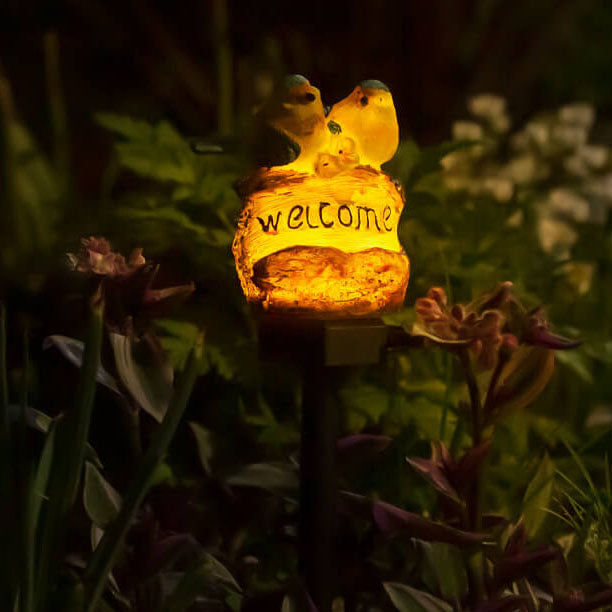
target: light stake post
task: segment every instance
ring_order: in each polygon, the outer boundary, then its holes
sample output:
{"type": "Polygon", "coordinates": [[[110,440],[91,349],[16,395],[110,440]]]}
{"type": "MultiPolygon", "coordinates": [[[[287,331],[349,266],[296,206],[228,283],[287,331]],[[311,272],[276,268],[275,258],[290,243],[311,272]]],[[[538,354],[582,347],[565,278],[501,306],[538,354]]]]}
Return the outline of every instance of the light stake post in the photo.
{"type": "Polygon", "coordinates": [[[244,180],[240,191],[245,201],[232,247],[240,283],[248,301],[258,309],[259,349],[263,359],[296,365],[301,372],[302,394],[299,547],[300,568],[307,589],[319,612],[330,612],[333,598],[338,594],[338,569],[336,560],[337,498],[335,459],[338,413],[333,401],[340,378],[352,367],[377,363],[387,342],[388,329],[379,318],[380,313],[399,309],[403,303],[410,272],[409,260],[398,241],[397,228],[404,202],[402,190],[379,166],[394,155],[400,139],[394,105],[388,88],[379,81],[364,81],[325,115],[319,91],[302,76],[289,77],[259,113],[259,132],[264,155],[258,157],[261,167],[244,180]]]}

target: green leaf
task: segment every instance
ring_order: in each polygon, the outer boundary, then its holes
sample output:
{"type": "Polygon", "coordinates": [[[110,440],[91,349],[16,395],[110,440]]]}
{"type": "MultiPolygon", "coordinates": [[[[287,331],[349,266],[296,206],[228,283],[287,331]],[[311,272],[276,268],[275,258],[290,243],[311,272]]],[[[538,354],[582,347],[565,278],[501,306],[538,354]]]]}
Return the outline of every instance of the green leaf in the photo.
{"type": "Polygon", "coordinates": [[[89,517],[95,525],[103,530],[117,515],[121,506],[121,497],[117,491],[106,481],[97,468],[87,461],[85,467],[85,476],[83,492],[83,501],[85,509],[89,517]]]}
{"type": "Polygon", "coordinates": [[[157,224],[168,225],[172,229],[181,231],[187,233],[192,240],[196,240],[206,245],[217,247],[225,247],[230,245],[233,239],[233,235],[228,230],[197,224],[186,214],[177,208],[165,207],[152,209],[128,208],[120,211],[121,217],[140,222],[153,222],[157,224]]]}
{"type": "Polygon", "coordinates": [[[491,394],[488,412],[485,416],[487,424],[498,422],[507,416],[524,408],[533,402],[544,390],[554,371],[555,351],[537,346],[522,346],[514,352],[508,363],[502,371],[498,385],[491,394]]]}
{"type": "Polygon", "coordinates": [[[387,409],[389,400],[388,392],[382,388],[367,384],[359,384],[348,386],[341,390],[341,396],[342,400],[350,410],[349,419],[354,425],[350,428],[356,430],[360,429],[367,423],[378,423],[381,417],[387,409]]]}
{"type": "Polygon", "coordinates": [[[26,410],[27,425],[42,433],[47,433],[51,426],[53,419],[48,415],[34,408],[28,407],[26,410]]]}
{"type": "Polygon", "coordinates": [[[138,340],[131,336],[126,336],[110,332],[109,337],[114,352],[115,362],[120,379],[138,405],[160,423],[168,408],[173,391],[173,370],[165,354],[145,338],[138,340]]]}
{"type": "MultiPolygon", "coordinates": [[[[81,368],[83,359],[84,347],[84,342],[76,339],[60,335],[52,335],[45,338],[43,342],[43,350],[50,348],[51,346],[55,346],[67,360],[78,368],[81,368]]],[[[96,373],[96,381],[117,393],[117,394],[122,395],[118,387],[116,380],[108,373],[104,367],[100,364],[96,373]]]]}
{"type": "Polygon", "coordinates": [[[5,212],[0,213],[0,261],[9,261],[46,250],[52,245],[56,237],[55,224],[60,214],[61,192],[57,179],[48,160],[26,127],[12,116],[4,118],[0,107],[0,121],[6,119],[5,132],[6,137],[3,164],[7,163],[9,180],[5,186],[8,203],[5,212]]]}
{"type": "MultiPolygon", "coordinates": [[[[189,354],[189,349],[198,333],[197,326],[189,322],[170,319],[157,319],[154,324],[163,332],[161,339],[162,345],[167,352],[171,362],[177,370],[182,370],[189,354]]],[[[235,373],[235,366],[222,349],[212,344],[208,340],[200,370],[201,375],[207,373],[211,367],[215,368],[218,374],[227,380],[233,380],[235,373]]]]}
{"type": "Polygon", "coordinates": [[[208,553],[204,553],[201,565],[208,579],[214,583],[220,584],[232,591],[240,593],[243,591],[242,590],[235,579],[226,567],[217,559],[212,555],[208,553]]]}
{"type": "Polygon", "coordinates": [[[421,336],[431,340],[441,346],[450,346],[454,348],[457,347],[466,346],[472,342],[472,339],[447,339],[436,335],[426,330],[423,326],[418,323],[414,323],[411,332],[413,336],[421,336]]]}
{"type": "Polygon", "coordinates": [[[201,464],[205,471],[209,474],[211,473],[211,468],[210,461],[213,456],[213,441],[211,432],[207,429],[195,422],[189,422],[189,426],[193,432],[196,439],[198,454],[201,464]]]}
{"type": "MultiPolygon", "coordinates": [[[[444,408],[444,400],[434,401],[427,396],[437,391],[436,385],[428,385],[429,390],[422,389],[420,394],[409,397],[400,393],[396,399],[396,405],[392,416],[394,421],[401,425],[414,424],[426,439],[434,440],[438,438],[439,434],[440,422],[444,408]]],[[[456,428],[457,418],[455,413],[447,412],[447,426],[452,429],[456,428]]],[[[424,386],[428,381],[423,381],[424,386]]],[[[437,393],[441,397],[443,393],[437,393]]]]}
{"type": "MultiPolygon", "coordinates": [[[[9,438],[9,409],[8,386],[7,359],[6,309],[4,303],[0,302],[0,446],[3,450],[0,453],[4,453],[8,446],[7,442],[9,438]]],[[[1,454],[0,461],[4,461],[4,465],[8,465],[8,461],[4,460],[4,454],[1,454]]],[[[3,471],[4,467],[0,465],[0,475],[5,476],[3,471]]],[[[0,478],[0,484],[4,489],[4,478],[0,478]]]]}
{"type": "Polygon", "coordinates": [[[421,156],[421,152],[416,142],[411,139],[403,139],[400,143],[397,151],[392,159],[384,167],[385,172],[405,182],[410,176],[414,168],[417,164],[421,156]]]}
{"type": "MultiPolygon", "coordinates": [[[[301,592],[285,596],[282,603],[281,612],[319,612],[309,595],[303,589],[301,592]]],[[[332,612],[334,612],[335,608],[334,604],[332,604],[332,612]]]]}
{"type": "MultiPolygon", "coordinates": [[[[96,549],[104,534],[104,530],[92,522],[90,530],[90,542],[92,551],[96,549]]],[[[112,572],[109,575],[109,583],[110,589],[114,596],[123,603],[129,605],[129,601],[125,597],[121,595],[120,589],[112,572]]]]}
{"type": "Polygon", "coordinates": [[[424,552],[425,570],[424,580],[430,589],[440,593],[444,599],[454,601],[460,601],[467,591],[467,579],[464,560],[461,553],[457,547],[445,543],[431,542],[421,542],[420,544],[424,552]]]}
{"type": "Polygon", "coordinates": [[[157,319],[155,322],[156,327],[161,330],[162,334],[160,339],[163,347],[166,351],[173,366],[178,370],[182,370],[184,367],[190,352],[190,348],[193,344],[194,339],[197,337],[198,329],[195,324],[185,321],[181,321],[173,319],[157,319]]]}
{"type": "Polygon", "coordinates": [[[415,317],[415,312],[413,308],[404,308],[396,312],[385,313],[381,316],[386,325],[393,325],[406,328],[410,327],[414,323],[415,317]]]}
{"type": "Polygon", "coordinates": [[[441,169],[440,163],[442,159],[452,152],[468,148],[476,144],[476,141],[464,140],[457,140],[444,142],[440,144],[423,150],[417,162],[413,167],[407,182],[409,187],[414,187],[419,180],[428,175],[441,169]]]}
{"type": "Polygon", "coordinates": [[[591,370],[592,366],[584,351],[579,349],[580,350],[562,351],[557,351],[555,354],[556,359],[571,370],[587,384],[593,384],[594,380],[591,370]]]}
{"type": "Polygon", "coordinates": [[[205,552],[203,557],[181,577],[173,592],[168,596],[164,602],[161,612],[183,612],[189,608],[200,594],[213,590],[221,589],[226,592],[241,593],[240,587],[226,567],[213,556],[205,552]]]}
{"type": "Polygon", "coordinates": [[[425,592],[403,584],[390,582],[385,582],[383,585],[396,609],[400,612],[453,612],[453,608],[448,603],[425,592]]]}
{"type": "Polygon", "coordinates": [[[47,431],[43,447],[39,461],[33,485],[33,495],[31,515],[32,523],[32,529],[35,530],[37,526],[42,502],[46,497],[46,492],[53,461],[56,433],[56,422],[53,420],[47,431]]]}
{"type": "Polygon", "coordinates": [[[103,332],[104,301],[97,291],[90,301],[90,317],[83,361],[74,395],[74,405],[57,424],[56,450],[49,485],[49,495],[50,499],[42,528],[40,559],[38,566],[37,588],[40,597],[43,601],[50,595],[51,581],[56,571],[53,560],[59,546],[69,513],[75,501],[87,450],[87,444],[96,388],[95,376],[99,366],[103,332]]]}
{"type": "Polygon", "coordinates": [[[107,129],[125,137],[131,140],[147,140],[152,138],[152,126],[145,121],[137,120],[127,116],[110,113],[100,112],[94,115],[95,121],[107,129]]]}
{"type": "Polygon", "coordinates": [[[261,488],[277,494],[294,493],[298,487],[298,479],[295,470],[284,464],[259,463],[248,465],[240,471],[227,479],[229,485],[261,488]]]}
{"type": "Polygon", "coordinates": [[[214,368],[220,376],[226,380],[232,380],[235,375],[235,366],[222,349],[214,345],[209,343],[205,352],[205,357],[208,362],[210,367],[214,368]]]}
{"type": "Polygon", "coordinates": [[[191,151],[187,142],[172,125],[165,121],[156,124],[152,124],[122,116],[106,113],[100,113],[95,116],[98,123],[124,137],[124,141],[117,143],[116,148],[121,165],[143,176],[157,180],[178,182],[182,184],[193,185],[195,181],[195,157],[191,151]]]}
{"type": "Polygon", "coordinates": [[[181,421],[198,374],[198,365],[203,353],[204,337],[203,332],[197,339],[185,369],[179,378],[171,403],[161,424],[156,431],[149,447],[137,467],[136,473],[125,494],[118,516],[111,522],[100,543],[90,558],[85,574],[85,580],[87,591],[85,612],[94,612],[108,578],[114,562],[118,555],[128,530],[150,486],[151,480],[163,459],[181,421]]]}
{"type": "Polygon", "coordinates": [[[288,595],[284,597],[281,607],[281,612],[298,612],[298,607],[296,602],[291,598],[288,595]]]}
{"type": "Polygon", "coordinates": [[[121,165],[142,176],[160,181],[169,181],[182,184],[191,185],[195,182],[195,174],[194,167],[190,164],[190,160],[183,156],[189,151],[176,151],[169,147],[160,147],[156,142],[148,143],[138,143],[128,142],[116,144],[116,149],[121,165]]]}
{"type": "Polygon", "coordinates": [[[549,507],[553,492],[555,467],[547,452],[542,459],[535,475],[528,486],[523,499],[522,513],[526,532],[528,537],[533,538],[537,533],[547,516],[546,511],[549,507]]]}

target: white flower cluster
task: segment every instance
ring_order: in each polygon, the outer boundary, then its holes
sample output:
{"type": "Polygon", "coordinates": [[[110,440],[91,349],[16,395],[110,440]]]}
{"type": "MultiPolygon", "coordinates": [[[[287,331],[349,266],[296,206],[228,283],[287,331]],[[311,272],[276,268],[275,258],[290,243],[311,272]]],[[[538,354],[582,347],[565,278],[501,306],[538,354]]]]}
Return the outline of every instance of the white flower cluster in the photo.
{"type": "MultiPolygon", "coordinates": [[[[451,191],[464,193],[472,197],[490,197],[501,203],[513,201],[520,205],[532,204],[537,214],[537,232],[542,250],[560,260],[568,260],[577,238],[580,223],[604,223],[612,204],[612,150],[606,146],[589,143],[589,137],[595,122],[595,111],[591,105],[583,103],[567,105],[557,111],[531,119],[518,131],[511,134],[505,99],[486,93],[470,99],[467,106],[473,119],[454,122],[452,139],[474,141],[475,145],[462,148],[446,156],[442,161],[444,186],[451,191]]],[[[579,293],[588,291],[594,268],[589,263],[569,262],[561,268],[579,293]]],[[[522,210],[514,208],[508,215],[508,227],[519,227],[523,222],[522,210]]]]}
{"type": "Polygon", "coordinates": [[[498,143],[508,131],[510,127],[510,121],[506,108],[506,102],[504,98],[489,93],[471,98],[467,103],[474,120],[457,121],[453,125],[453,140],[473,141],[470,146],[451,153],[441,161],[445,169],[444,180],[446,188],[455,191],[465,191],[473,196],[490,196],[502,203],[513,198],[514,188],[512,181],[498,172],[499,169],[494,162],[498,143]]]}

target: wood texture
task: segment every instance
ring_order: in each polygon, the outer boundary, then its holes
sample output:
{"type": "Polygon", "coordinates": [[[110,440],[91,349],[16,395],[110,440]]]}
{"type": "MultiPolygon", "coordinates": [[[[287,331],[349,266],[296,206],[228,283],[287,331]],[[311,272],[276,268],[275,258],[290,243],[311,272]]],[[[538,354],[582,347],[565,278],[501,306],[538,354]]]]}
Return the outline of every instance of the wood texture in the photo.
{"type": "Polygon", "coordinates": [[[238,273],[244,293],[250,302],[260,303],[265,309],[326,316],[367,316],[375,313],[399,308],[402,304],[409,277],[409,261],[398,240],[397,227],[404,203],[401,189],[384,173],[369,167],[359,166],[339,173],[330,178],[278,169],[261,170],[246,182],[245,203],[233,245],[238,273]]]}

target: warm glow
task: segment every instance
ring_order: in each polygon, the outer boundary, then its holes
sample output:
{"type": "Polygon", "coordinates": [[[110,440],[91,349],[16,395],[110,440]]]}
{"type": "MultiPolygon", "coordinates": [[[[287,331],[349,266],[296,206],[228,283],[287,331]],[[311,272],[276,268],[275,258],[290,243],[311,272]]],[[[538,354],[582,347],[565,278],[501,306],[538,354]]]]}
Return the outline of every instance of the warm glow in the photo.
{"type": "Polygon", "coordinates": [[[307,82],[292,80],[290,89],[280,95],[281,105],[265,107],[264,121],[297,145],[298,156],[291,163],[261,169],[251,178],[233,247],[239,278],[248,301],[260,304],[266,309],[324,316],[364,316],[399,308],[402,304],[409,277],[409,261],[398,240],[397,227],[404,203],[400,188],[378,168],[394,154],[398,143],[397,121],[391,95],[382,83],[371,81],[362,83],[346,98],[333,107],[327,119],[321,117],[319,92],[307,82]],[[326,133],[316,135],[322,123],[326,133]],[[310,93],[311,103],[302,97],[310,93]]]}

